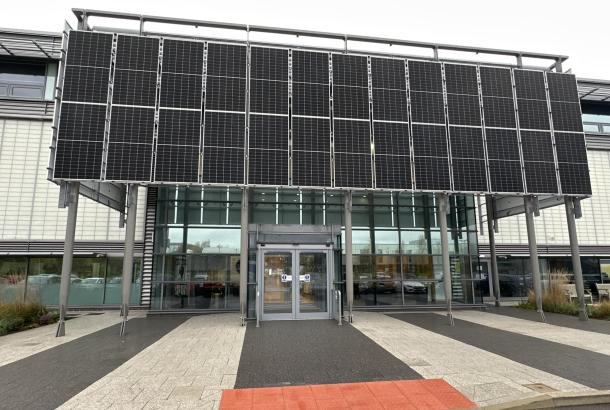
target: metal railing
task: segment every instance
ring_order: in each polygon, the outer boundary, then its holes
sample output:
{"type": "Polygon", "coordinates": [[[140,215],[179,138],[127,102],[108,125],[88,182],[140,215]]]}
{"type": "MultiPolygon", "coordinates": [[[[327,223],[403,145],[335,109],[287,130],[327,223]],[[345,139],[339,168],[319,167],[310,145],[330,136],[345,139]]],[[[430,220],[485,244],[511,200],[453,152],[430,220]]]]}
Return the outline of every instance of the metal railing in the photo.
{"type": "Polygon", "coordinates": [[[334,291],[334,302],[333,311],[335,318],[338,322],[338,325],[341,326],[342,324],[342,295],[340,290],[336,289],[334,291]]]}
{"type": "Polygon", "coordinates": [[[257,285],[256,298],[256,326],[257,328],[260,327],[260,318],[261,314],[260,307],[261,302],[260,299],[260,291],[257,285]]]}

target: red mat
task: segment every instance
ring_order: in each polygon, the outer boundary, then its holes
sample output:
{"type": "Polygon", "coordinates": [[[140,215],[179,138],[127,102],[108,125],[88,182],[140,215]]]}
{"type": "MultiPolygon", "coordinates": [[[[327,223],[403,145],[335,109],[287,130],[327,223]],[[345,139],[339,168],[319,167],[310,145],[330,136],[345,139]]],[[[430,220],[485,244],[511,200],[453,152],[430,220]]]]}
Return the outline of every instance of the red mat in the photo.
{"type": "Polygon", "coordinates": [[[222,396],[220,406],[220,410],[281,410],[295,409],[310,410],[352,409],[381,410],[401,410],[422,409],[437,410],[452,409],[473,408],[477,406],[445,381],[438,379],[408,380],[337,384],[242,389],[224,390],[222,396]]]}

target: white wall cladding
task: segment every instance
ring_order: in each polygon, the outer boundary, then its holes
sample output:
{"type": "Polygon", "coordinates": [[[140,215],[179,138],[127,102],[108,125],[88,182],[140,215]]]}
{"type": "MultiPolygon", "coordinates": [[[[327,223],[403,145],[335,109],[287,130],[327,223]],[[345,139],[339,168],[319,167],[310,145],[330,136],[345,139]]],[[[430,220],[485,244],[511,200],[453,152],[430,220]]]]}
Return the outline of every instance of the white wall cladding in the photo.
{"type": "MultiPolygon", "coordinates": [[[[593,197],[581,202],[583,217],[576,222],[579,241],[580,245],[610,245],[610,151],[600,150],[589,150],[587,154],[591,178],[593,197]]],[[[561,245],[569,244],[566,222],[565,209],[562,205],[541,211],[541,216],[535,219],[537,240],[538,244],[561,245]]],[[[496,243],[501,244],[527,244],[527,233],[524,215],[500,219],[499,226],[500,233],[496,235],[496,243]]],[[[484,243],[489,243],[485,225],[485,232],[479,232],[479,242],[484,243]]],[[[485,215],[482,220],[487,220],[485,215]]]]}
{"type": "MultiPolygon", "coordinates": [[[[64,240],[67,210],[58,208],[59,187],[46,179],[52,134],[51,121],[0,119],[0,240],[64,240]]],[[[119,228],[119,213],[80,196],[79,201],[78,218],[76,232],[76,240],[123,240],[125,230],[119,228]]],[[[143,225],[145,210],[145,189],[140,189],[138,203],[138,218],[136,228],[136,240],[143,240],[143,225]]]]}

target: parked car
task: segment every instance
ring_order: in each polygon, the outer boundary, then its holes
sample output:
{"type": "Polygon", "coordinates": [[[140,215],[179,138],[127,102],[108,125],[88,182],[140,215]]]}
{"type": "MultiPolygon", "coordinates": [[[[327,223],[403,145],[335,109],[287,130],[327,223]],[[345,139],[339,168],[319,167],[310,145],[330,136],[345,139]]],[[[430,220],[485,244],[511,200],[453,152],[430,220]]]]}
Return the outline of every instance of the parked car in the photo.
{"type": "Polygon", "coordinates": [[[427,293],[427,286],[421,282],[417,281],[412,281],[408,280],[410,281],[405,281],[403,282],[403,286],[405,293],[427,293]]]}
{"type": "Polygon", "coordinates": [[[103,277],[91,277],[89,278],[85,278],[81,280],[80,285],[84,287],[93,287],[102,285],[103,286],[105,282],[103,277]]]}

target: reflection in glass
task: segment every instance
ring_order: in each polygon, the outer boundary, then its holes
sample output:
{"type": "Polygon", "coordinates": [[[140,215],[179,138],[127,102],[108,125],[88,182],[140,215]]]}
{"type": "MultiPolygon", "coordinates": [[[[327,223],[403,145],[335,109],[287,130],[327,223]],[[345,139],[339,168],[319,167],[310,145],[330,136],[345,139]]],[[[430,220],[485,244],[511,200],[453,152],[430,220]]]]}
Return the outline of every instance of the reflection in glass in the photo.
{"type": "Polygon", "coordinates": [[[189,228],[187,235],[187,253],[201,254],[204,253],[223,253],[228,254],[240,252],[240,229],[224,229],[202,228],[189,228]]]}
{"type": "Polygon", "coordinates": [[[265,254],[264,257],[263,278],[264,294],[263,296],[264,302],[263,306],[265,314],[284,313],[292,313],[292,281],[294,280],[292,269],[292,253],[287,253],[265,254]]]}
{"type": "Polygon", "coordinates": [[[327,261],[326,254],[318,252],[306,253],[302,252],[299,256],[299,304],[301,313],[324,312],[328,312],[327,301],[328,297],[327,280],[327,261]]]}
{"type": "Polygon", "coordinates": [[[0,257],[0,304],[18,301],[22,301],[24,297],[27,266],[27,257],[0,257]]]}

